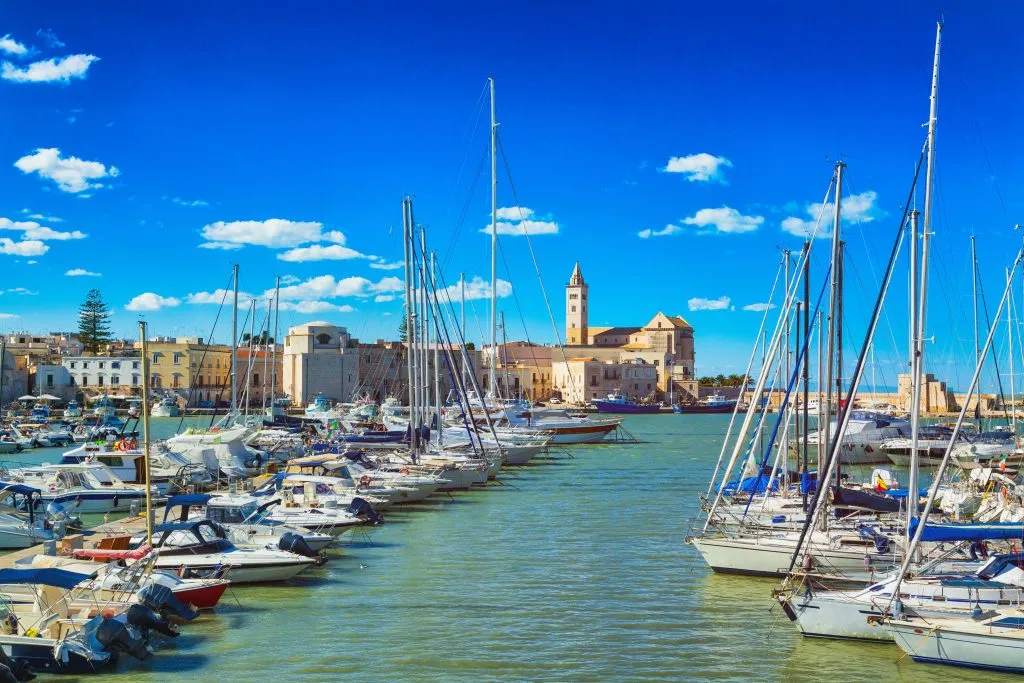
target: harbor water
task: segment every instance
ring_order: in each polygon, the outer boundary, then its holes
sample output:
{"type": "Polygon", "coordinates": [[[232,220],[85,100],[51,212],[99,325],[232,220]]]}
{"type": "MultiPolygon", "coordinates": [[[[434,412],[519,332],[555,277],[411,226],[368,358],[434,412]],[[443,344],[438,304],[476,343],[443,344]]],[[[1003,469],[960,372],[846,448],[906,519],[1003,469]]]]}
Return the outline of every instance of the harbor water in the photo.
{"type": "MultiPolygon", "coordinates": [[[[388,511],[384,526],[348,533],[325,565],[286,585],[232,588],[215,611],[188,625],[176,641],[162,641],[150,663],[125,659],[105,678],[128,681],[263,680],[316,681],[641,681],[645,680],[786,681],[1002,681],[1000,675],[915,664],[895,646],[802,639],[769,597],[776,580],[713,575],[683,539],[717,458],[728,415],[631,415],[624,424],[639,442],[558,449],[527,467],[501,473],[501,483],[388,511]]],[[[154,435],[165,436],[177,429],[178,419],[154,420],[154,435]]],[[[34,451],[22,460],[41,462],[47,454],[34,451]]]]}

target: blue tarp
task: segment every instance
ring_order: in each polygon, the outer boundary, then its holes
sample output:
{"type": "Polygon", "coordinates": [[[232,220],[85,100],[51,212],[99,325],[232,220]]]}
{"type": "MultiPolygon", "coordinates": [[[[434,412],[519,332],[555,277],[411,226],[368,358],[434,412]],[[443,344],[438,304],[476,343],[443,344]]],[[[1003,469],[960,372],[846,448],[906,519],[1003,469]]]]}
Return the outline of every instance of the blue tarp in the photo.
{"type": "MultiPolygon", "coordinates": [[[[767,475],[756,476],[748,477],[741,480],[738,485],[734,482],[730,483],[725,487],[724,492],[727,495],[734,495],[737,493],[765,493],[769,480],[767,475]],[[756,485],[756,491],[754,490],[756,485]]],[[[774,492],[778,490],[779,484],[778,479],[772,480],[772,486],[771,490],[774,492]]]]}
{"type": "MultiPolygon", "coordinates": [[[[982,523],[940,524],[930,523],[926,524],[920,540],[933,542],[952,541],[1016,540],[1024,540],[1024,523],[982,523]]],[[[920,521],[915,518],[911,523],[911,535],[915,534],[920,521]]]]}
{"type": "Polygon", "coordinates": [[[34,584],[52,586],[70,589],[85,581],[95,577],[96,573],[87,574],[56,568],[34,568],[32,569],[0,569],[0,584],[34,584]]]}

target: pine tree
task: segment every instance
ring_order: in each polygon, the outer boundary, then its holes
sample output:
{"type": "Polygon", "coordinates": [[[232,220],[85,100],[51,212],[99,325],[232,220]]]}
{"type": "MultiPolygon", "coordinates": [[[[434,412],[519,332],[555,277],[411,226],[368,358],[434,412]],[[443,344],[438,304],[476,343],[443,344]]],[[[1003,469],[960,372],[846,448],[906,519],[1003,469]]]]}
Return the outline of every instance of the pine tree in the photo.
{"type": "Polygon", "coordinates": [[[402,316],[400,322],[398,329],[399,342],[408,342],[408,331],[407,322],[408,314],[405,306],[403,306],[402,316]]]}
{"type": "Polygon", "coordinates": [[[87,352],[99,353],[102,347],[112,340],[109,323],[111,315],[107,306],[103,300],[100,291],[92,288],[80,308],[79,321],[79,339],[87,352]]]}

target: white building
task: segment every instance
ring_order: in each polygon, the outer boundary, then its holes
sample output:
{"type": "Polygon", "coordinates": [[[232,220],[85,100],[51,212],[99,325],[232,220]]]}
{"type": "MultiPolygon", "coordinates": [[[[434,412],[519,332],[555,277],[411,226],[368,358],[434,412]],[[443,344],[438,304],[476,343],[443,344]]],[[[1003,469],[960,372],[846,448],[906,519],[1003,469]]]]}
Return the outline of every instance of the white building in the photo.
{"type": "MultiPolygon", "coordinates": [[[[69,375],[69,384],[75,391],[82,390],[92,392],[129,393],[134,389],[140,389],[142,380],[142,360],[138,357],[90,356],[71,356],[62,359],[62,366],[69,375]]],[[[38,386],[45,387],[45,379],[37,379],[38,386]]]]}
{"type": "Polygon", "coordinates": [[[283,361],[283,389],[292,399],[293,404],[305,405],[318,394],[339,402],[350,401],[359,381],[359,348],[345,328],[322,322],[312,322],[290,328],[284,342],[283,361]]]}

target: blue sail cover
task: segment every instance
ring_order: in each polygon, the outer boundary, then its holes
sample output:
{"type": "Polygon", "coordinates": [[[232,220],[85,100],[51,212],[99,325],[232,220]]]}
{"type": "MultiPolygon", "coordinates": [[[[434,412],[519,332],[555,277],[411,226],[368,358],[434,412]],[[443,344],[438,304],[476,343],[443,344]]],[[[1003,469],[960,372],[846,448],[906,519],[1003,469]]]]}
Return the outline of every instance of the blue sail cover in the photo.
{"type": "Polygon", "coordinates": [[[96,573],[87,574],[56,568],[35,568],[31,569],[0,569],[0,584],[32,584],[52,586],[68,589],[73,588],[84,581],[95,577],[96,573]]]}
{"type": "MultiPolygon", "coordinates": [[[[763,475],[758,476],[753,476],[742,479],[739,483],[733,482],[729,483],[724,489],[723,493],[727,495],[734,495],[738,493],[743,493],[747,494],[754,493],[760,494],[766,491],[769,481],[769,476],[763,475]]],[[[772,481],[771,491],[776,492],[780,486],[777,478],[772,481]]]]}
{"type": "MultiPolygon", "coordinates": [[[[922,541],[938,542],[949,541],[1019,540],[1024,540],[1024,523],[1009,523],[996,523],[926,524],[921,537],[922,541]]],[[[910,533],[914,535],[920,522],[916,518],[911,521],[910,533]]]]}

